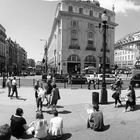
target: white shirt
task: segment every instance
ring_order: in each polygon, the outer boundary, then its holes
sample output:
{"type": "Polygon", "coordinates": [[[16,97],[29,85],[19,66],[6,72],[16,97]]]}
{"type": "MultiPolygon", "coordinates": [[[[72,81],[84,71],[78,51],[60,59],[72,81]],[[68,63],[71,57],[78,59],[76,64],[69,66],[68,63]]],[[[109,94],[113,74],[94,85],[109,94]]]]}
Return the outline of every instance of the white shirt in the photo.
{"type": "Polygon", "coordinates": [[[62,118],[57,116],[57,117],[52,118],[50,121],[50,131],[49,129],[50,134],[54,136],[55,135],[56,136],[64,134],[63,133],[63,122],[62,118]]]}
{"type": "Polygon", "coordinates": [[[12,85],[17,85],[17,83],[15,79],[12,80],[12,85]]]}

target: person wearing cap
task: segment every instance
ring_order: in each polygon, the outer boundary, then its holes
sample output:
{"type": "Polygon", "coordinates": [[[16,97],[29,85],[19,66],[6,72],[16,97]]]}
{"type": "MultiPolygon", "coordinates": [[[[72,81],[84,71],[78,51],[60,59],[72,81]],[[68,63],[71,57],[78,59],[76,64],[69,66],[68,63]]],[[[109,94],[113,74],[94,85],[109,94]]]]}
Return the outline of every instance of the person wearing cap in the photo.
{"type": "Polygon", "coordinates": [[[87,128],[90,128],[94,130],[95,131],[102,131],[104,128],[104,124],[103,115],[102,111],[99,110],[99,106],[96,104],[94,105],[93,106],[93,113],[91,114],[89,119],[88,120],[87,124],[87,128]]]}
{"type": "Polygon", "coordinates": [[[15,136],[17,138],[22,138],[25,133],[26,135],[26,131],[29,127],[26,122],[25,118],[21,117],[23,116],[23,109],[19,108],[16,109],[16,114],[12,115],[10,121],[11,119],[11,123],[10,124],[12,136],[15,136]]]}

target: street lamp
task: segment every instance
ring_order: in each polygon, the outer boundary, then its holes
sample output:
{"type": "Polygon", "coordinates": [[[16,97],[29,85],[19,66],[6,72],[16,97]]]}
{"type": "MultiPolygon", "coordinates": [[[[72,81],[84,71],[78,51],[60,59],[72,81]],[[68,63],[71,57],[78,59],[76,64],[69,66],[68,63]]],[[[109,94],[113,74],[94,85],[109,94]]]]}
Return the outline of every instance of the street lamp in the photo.
{"type": "Polygon", "coordinates": [[[106,67],[106,44],[107,46],[106,39],[106,31],[108,27],[107,22],[108,18],[106,14],[106,12],[105,10],[101,17],[102,19],[103,26],[102,24],[103,32],[103,58],[102,56],[103,60],[103,74],[102,83],[101,96],[100,103],[102,104],[106,104],[107,102],[107,96],[106,83],[105,79],[106,67]]]}
{"type": "Polygon", "coordinates": [[[43,61],[44,64],[45,62],[45,73],[49,72],[48,71],[47,61],[48,61],[47,57],[48,49],[47,47],[48,41],[44,39],[40,39],[40,41],[44,41],[45,42],[44,49],[44,54],[45,58],[43,58],[44,63],[43,61]]]}

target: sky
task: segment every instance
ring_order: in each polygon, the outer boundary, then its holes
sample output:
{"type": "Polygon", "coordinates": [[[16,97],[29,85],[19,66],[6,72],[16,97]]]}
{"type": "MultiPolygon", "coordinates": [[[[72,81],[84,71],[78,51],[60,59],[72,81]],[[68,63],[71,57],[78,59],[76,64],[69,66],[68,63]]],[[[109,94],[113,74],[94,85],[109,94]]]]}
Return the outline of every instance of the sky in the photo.
{"type": "MultiPolygon", "coordinates": [[[[50,35],[54,18],[54,15],[56,7],[59,1],[53,0],[0,0],[0,23],[6,30],[7,37],[10,37],[12,40],[17,42],[22,47],[27,51],[27,57],[35,59],[35,61],[41,61],[43,57],[44,51],[44,46],[50,35]]],[[[140,0],[99,0],[100,6],[105,8],[108,9],[112,10],[113,3],[115,7],[116,17],[115,21],[118,25],[115,30],[115,41],[119,40],[120,39],[126,35],[133,32],[140,31],[140,0]]]]}

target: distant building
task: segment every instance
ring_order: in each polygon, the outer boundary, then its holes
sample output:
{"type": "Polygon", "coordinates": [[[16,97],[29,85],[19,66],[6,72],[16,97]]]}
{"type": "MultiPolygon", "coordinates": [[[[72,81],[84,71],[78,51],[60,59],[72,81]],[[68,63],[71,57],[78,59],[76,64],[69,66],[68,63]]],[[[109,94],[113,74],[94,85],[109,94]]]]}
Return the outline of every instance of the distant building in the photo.
{"type": "Polygon", "coordinates": [[[0,73],[1,75],[4,71],[5,73],[6,67],[5,66],[6,52],[6,45],[5,40],[7,36],[5,32],[6,32],[5,28],[0,24],[0,73]]]}
{"type": "MultiPolygon", "coordinates": [[[[49,72],[65,73],[69,73],[73,74],[77,73],[81,73],[82,69],[89,66],[93,66],[98,69],[99,69],[100,65],[102,68],[103,39],[102,28],[99,29],[99,23],[102,23],[101,16],[105,9],[107,12],[108,18],[108,25],[113,28],[118,25],[115,22],[115,15],[114,11],[111,11],[107,9],[100,7],[100,5],[98,1],[92,0],[94,1],[86,0],[88,1],[76,0],[62,0],[57,6],[53,24],[52,30],[46,46],[47,53],[44,53],[48,56],[46,57],[47,61],[47,67],[49,72]]],[[[108,29],[107,32],[107,40],[106,63],[106,69],[110,69],[114,63],[114,29],[108,29]]]]}
{"type": "Polygon", "coordinates": [[[140,31],[133,33],[127,35],[121,39],[116,42],[115,45],[114,54],[114,58],[115,64],[117,64],[119,68],[132,68],[137,60],[140,60],[140,31]]]}

